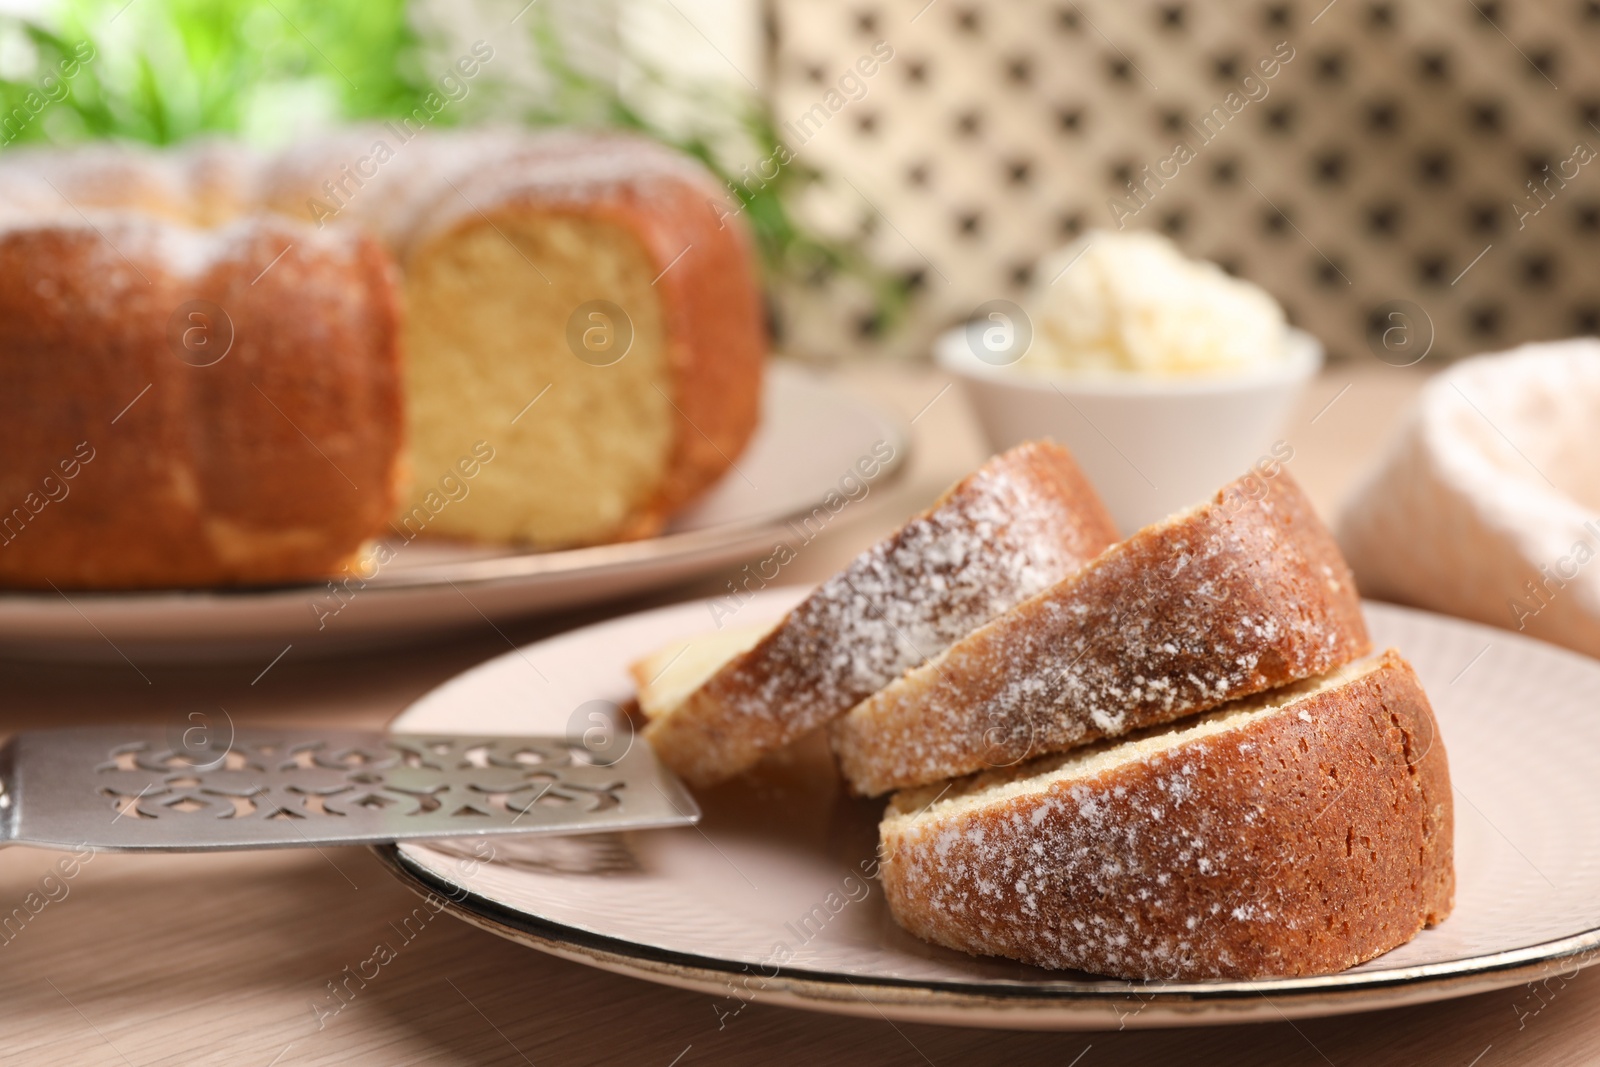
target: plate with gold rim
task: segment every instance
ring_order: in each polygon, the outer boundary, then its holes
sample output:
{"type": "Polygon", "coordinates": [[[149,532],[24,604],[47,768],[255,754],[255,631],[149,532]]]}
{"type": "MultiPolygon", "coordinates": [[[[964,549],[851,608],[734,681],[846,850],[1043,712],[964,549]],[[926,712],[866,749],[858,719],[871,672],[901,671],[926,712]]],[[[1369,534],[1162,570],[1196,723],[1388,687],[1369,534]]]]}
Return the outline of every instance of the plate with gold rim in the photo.
{"type": "MultiPolygon", "coordinates": [[[[757,1001],[828,1012],[973,1026],[1083,1030],[1215,1024],[1339,1014],[1414,1004],[1500,989],[1514,1010],[1532,980],[1562,981],[1600,956],[1600,815],[1591,800],[1600,772],[1600,721],[1591,706],[1600,686],[1600,662],[1512,633],[1416,610],[1369,602],[1365,608],[1375,644],[1399,647],[1415,666],[1436,709],[1456,791],[1457,906],[1447,921],[1383,956],[1339,974],[1294,979],[1131,983],[972,957],[921,942],[896,927],[872,878],[881,803],[848,797],[822,744],[801,743],[739,780],[698,794],[705,818],[697,828],[579,838],[507,841],[491,862],[465,868],[450,848],[408,844],[379,850],[393,870],[416,890],[438,894],[466,921],[545,952],[615,972],[704,992],[725,1012],[757,1001]]],[[[631,697],[626,663],[689,633],[780,616],[806,590],[776,587],[754,595],[731,620],[711,602],[694,602],[626,616],[530,645],[468,671],[410,706],[394,723],[394,729],[516,733],[628,728],[616,709],[631,697]]]]}

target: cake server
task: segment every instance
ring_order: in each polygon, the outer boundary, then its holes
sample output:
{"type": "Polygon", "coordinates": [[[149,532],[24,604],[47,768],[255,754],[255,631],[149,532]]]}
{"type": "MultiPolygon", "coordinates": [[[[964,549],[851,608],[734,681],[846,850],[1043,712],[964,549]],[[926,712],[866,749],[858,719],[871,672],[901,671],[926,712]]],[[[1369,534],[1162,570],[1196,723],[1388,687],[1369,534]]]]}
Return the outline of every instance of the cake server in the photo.
{"type": "Polygon", "coordinates": [[[478,835],[591,833],[691,825],[700,811],[684,787],[642,743],[600,755],[568,737],[471,737],[371,732],[238,730],[226,745],[190,745],[159,728],[97,727],[18,733],[0,746],[0,844],[111,851],[193,851],[360,844],[478,835]]]}

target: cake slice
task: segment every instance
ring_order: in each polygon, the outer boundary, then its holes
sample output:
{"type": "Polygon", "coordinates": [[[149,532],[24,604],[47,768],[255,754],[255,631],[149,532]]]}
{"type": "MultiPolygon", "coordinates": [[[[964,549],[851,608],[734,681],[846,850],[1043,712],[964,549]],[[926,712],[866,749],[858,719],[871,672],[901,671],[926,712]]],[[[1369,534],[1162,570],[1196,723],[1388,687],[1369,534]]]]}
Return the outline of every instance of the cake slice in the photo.
{"type": "Polygon", "coordinates": [[[628,670],[636,685],[636,697],[639,709],[647,721],[658,718],[674,709],[730,660],[749,649],[774,628],[770,623],[742,626],[729,626],[672,643],[631,664],[628,670]]]}
{"type": "Polygon", "coordinates": [[[897,794],[881,825],[881,881],[892,913],[904,928],[925,939],[966,952],[1132,979],[1256,978],[1336,972],[1388,951],[1448,916],[1454,887],[1452,797],[1446,756],[1428,700],[1410,666],[1393,649],[1319,678],[1238,702],[1191,722],[962,781],[897,794]]]}
{"type": "Polygon", "coordinates": [[[1211,500],[1139,531],[1064,580],[988,623],[850,710],[832,729],[835,749],[851,789],[868,796],[994,768],[1201,712],[1238,698],[1326,672],[1371,650],[1354,582],[1330,534],[1292,478],[1281,470],[1268,480],[1253,473],[1225,487],[1211,500]]]}
{"type": "Polygon", "coordinates": [[[1117,532],[1101,502],[1066,450],[1050,442],[1033,442],[999,455],[948,491],[929,509],[871,548],[813,592],[756,643],[727,661],[676,705],[660,707],[644,733],[659,757],[693,786],[708,786],[754,765],[765,754],[824,724],[997,614],[1060,581],[1114,542],[1117,532]]]}

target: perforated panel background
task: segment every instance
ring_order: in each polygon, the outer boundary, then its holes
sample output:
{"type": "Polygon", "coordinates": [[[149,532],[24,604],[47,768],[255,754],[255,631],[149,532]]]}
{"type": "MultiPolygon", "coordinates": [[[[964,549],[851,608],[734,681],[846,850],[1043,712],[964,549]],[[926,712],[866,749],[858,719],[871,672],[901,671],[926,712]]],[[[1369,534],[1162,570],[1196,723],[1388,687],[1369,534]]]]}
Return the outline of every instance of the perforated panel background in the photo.
{"type": "Polygon", "coordinates": [[[1448,359],[1525,340],[1595,332],[1600,325],[1594,254],[1600,247],[1600,2],[1389,1],[1227,3],[1022,0],[984,5],[932,0],[770,0],[772,97],[800,160],[826,175],[803,205],[804,216],[836,233],[861,235],[873,259],[909,279],[917,292],[904,329],[882,332],[860,290],[825,274],[782,294],[790,348],[820,356],[862,350],[919,356],[933,335],[991,297],[1021,298],[1039,256],[1091,227],[1151,227],[1267,288],[1338,358],[1369,358],[1368,332],[1391,300],[1415,301],[1418,329],[1434,332],[1431,357],[1448,359]],[[893,53],[868,77],[846,73],[880,41],[893,53]]]}

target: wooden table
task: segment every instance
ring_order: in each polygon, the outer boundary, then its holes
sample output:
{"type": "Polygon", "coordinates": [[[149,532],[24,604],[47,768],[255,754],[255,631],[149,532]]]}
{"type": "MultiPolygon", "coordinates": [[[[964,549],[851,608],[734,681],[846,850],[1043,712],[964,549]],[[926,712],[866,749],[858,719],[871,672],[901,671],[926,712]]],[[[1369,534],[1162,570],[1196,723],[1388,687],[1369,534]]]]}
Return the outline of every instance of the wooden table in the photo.
{"type": "MultiPolygon", "coordinates": [[[[26,922],[0,931],[0,1063],[93,1065],[228,1064],[285,1067],[313,1064],[709,1064],[928,1063],[1223,1064],[1566,1064],[1600,1059],[1600,980],[1586,973],[1538,1002],[1522,987],[1441,1004],[1352,1017],[1194,1030],[1080,1034],[1004,1033],[826,1016],[754,1003],[720,1029],[713,999],[552,959],[451,920],[430,924],[346,1009],[320,1029],[310,1005],[341,970],[367,958],[417,900],[364,849],[184,856],[96,856],[70,881],[42,883],[58,856],[19,847],[0,854],[0,918],[41,888],[49,902],[26,922]]],[[[0,729],[120,721],[171,722],[182,706],[221,705],[242,725],[307,724],[379,727],[423,693],[469,665],[505,651],[505,640],[486,625],[484,630],[417,649],[335,660],[287,657],[252,685],[263,663],[174,667],[140,664],[148,683],[126,664],[0,663],[0,729]]],[[[851,383],[917,422],[910,472],[855,523],[830,532],[793,565],[795,581],[818,581],[984,457],[959,391],[932,372],[878,369],[850,373],[851,383]]],[[[1410,372],[1376,366],[1329,371],[1310,393],[1285,436],[1297,451],[1290,468],[1330,515],[1422,379],[1410,372]]],[[[593,618],[712,592],[722,583],[710,580],[635,603],[504,628],[512,641],[531,640],[593,618]]]]}

